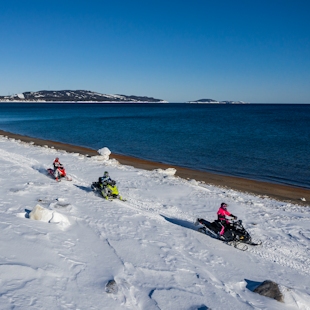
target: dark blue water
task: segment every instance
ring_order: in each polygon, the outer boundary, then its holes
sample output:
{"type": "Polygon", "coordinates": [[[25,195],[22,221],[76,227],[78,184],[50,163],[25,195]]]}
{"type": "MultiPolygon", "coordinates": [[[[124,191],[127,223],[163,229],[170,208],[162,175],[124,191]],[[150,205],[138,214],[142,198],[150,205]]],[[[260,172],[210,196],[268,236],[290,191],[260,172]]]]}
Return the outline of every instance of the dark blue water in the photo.
{"type": "Polygon", "coordinates": [[[210,105],[168,104],[132,105],[80,104],[35,104],[12,103],[8,104],[0,104],[0,129],[20,134],[98,149],[107,146],[112,152],[212,172],[310,188],[310,105],[255,104],[245,105],[210,105]]]}

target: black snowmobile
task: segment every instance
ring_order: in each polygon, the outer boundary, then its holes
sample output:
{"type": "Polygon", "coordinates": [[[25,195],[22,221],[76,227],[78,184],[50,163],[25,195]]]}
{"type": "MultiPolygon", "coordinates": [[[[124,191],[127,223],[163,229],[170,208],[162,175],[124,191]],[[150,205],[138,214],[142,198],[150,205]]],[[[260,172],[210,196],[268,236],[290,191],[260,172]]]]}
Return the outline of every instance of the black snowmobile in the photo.
{"type": "Polygon", "coordinates": [[[204,233],[210,236],[218,239],[225,242],[233,245],[237,248],[241,250],[245,250],[248,248],[245,244],[254,246],[262,244],[261,242],[257,243],[253,242],[251,237],[242,224],[242,220],[231,220],[228,225],[226,225],[224,234],[220,236],[220,232],[222,228],[222,225],[219,220],[215,220],[214,222],[210,222],[204,219],[198,218],[196,222],[198,226],[200,224],[203,226],[198,228],[198,232],[204,233]]]}

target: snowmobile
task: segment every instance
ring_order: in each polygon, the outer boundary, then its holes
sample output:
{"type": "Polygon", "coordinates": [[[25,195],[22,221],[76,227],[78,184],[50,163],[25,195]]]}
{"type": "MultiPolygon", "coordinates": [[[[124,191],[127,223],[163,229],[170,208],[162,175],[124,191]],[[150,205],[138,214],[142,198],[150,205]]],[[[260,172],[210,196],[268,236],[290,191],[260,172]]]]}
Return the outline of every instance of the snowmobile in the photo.
{"type": "Polygon", "coordinates": [[[220,235],[220,230],[221,232],[222,226],[219,220],[215,220],[214,222],[210,222],[204,219],[198,218],[195,225],[201,224],[203,226],[198,228],[198,232],[204,233],[210,236],[232,245],[237,248],[244,251],[248,248],[246,245],[250,245],[254,246],[262,244],[260,242],[256,243],[252,241],[250,234],[246,230],[242,224],[242,220],[230,220],[227,226],[223,235],[220,235]]]}
{"type": "Polygon", "coordinates": [[[91,186],[91,187],[95,192],[99,192],[102,197],[109,200],[116,199],[118,199],[123,200],[119,193],[118,189],[114,180],[110,180],[102,183],[100,182],[93,182],[91,186]]]}
{"type": "Polygon", "coordinates": [[[60,178],[64,178],[68,181],[72,181],[72,178],[67,175],[64,167],[62,165],[57,168],[57,169],[59,173],[59,178],[55,177],[55,174],[53,169],[52,168],[48,168],[47,170],[50,175],[54,178],[55,178],[55,180],[59,182],[62,179],[60,178]]]}

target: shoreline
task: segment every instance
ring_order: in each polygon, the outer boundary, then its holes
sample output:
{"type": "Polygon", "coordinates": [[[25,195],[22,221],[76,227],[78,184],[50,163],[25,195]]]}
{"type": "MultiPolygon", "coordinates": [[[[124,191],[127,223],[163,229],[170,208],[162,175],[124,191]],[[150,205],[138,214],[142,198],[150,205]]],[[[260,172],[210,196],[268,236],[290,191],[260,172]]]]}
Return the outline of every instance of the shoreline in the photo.
{"type": "MultiPolygon", "coordinates": [[[[112,153],[109,157],[116,159],[120,164],[132,166],[136,168],[147,170],[174,168],[176,169],[176,176],[186,179],[193,179],[204,182],[206,184],[213,185],[227,189],[232,189],[240,192],[252,194],[258,196],[267,196],[270,198],[285,202],[288,202],[305,206],[310,206],[310,189],[303,188],[286,185],[265,182],[242,178],[233,176],[221,175],[213,173],[185,168],[173,165],[150,161],[148,160],[112,153]],[[305,197],[306,201],[300,199],[305,197]]],[[[28,143],[32,142],[36,145],[41,146],[47,145],[49,147],[53,147],[56,149],[74,153],[79,153],[84,155],[95,156],[99,155],[97,151],[89,148],[48,140],[41,139],[12,133],[6,131],[0,130],[0,135],[1,135],[28,143]]]]}

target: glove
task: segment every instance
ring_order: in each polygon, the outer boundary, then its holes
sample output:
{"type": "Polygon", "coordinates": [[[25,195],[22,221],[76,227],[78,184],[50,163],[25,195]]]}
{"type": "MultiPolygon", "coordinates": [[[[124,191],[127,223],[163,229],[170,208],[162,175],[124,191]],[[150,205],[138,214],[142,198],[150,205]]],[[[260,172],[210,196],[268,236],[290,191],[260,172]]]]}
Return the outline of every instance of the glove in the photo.
{"type": "Polygon", "coordinates": [[[231,213],[231,217],[233,217],[233,219],[237,220],[237,216],[236,216],[232,214],[231,213]]]}

